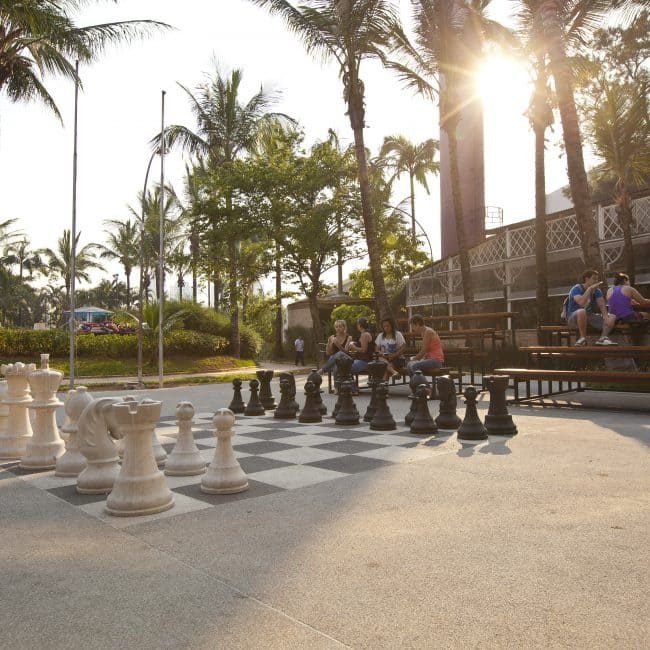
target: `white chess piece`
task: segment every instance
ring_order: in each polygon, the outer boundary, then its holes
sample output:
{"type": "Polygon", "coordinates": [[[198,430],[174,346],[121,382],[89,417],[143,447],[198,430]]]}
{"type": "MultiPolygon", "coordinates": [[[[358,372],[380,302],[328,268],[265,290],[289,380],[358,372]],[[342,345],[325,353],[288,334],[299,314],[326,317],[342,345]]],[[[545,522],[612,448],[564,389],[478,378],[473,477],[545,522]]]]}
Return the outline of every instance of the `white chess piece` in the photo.
{"type": "Polygon", "coordinates": [[[183,401],[178,403],[176,410],[177,421],[179,430],[176,445],[167,459],[164,472],[166,475],[177,476],[189,476],[203,474],[206,470],[206,462],[201,456],[193,438],[192,428],[193,418],[195,411],[193,405],[189,402],[183,401]]]}
{"type": "Polygon", "coordinates": [[[76,490],[82,494],[105,494],[109,493],[119,472],[119,460],[117,448],[110,431],[115,432],[115,424],[109,421],[107,410],[121,399],[114,397],[104,397],[93,401],[85,407],[80,416],[78,423],[77,442],[79,450],[87,460],[87,467],[78,475],[76,490]]]}
{"type": "Polygon", "coordinates": [[[33,400],[27,407],[34,413],[33,437],[27,442],[25,454],[21,458],[20,467],[24,469],[34,469],[43,470],[55,468],[57,458],[64,453],[65,445],[59,434],[56,422],[56,409],[64,404],[55,396],[63,377],[63,373],[49,368],[49,354],[41,354],[41,368],[31,372],[26,376],[31,389],[33,400]]]}
{"type": "Polygon", "coordinates": [[[249,488],[247,478],[235,456],[232,444],[234,433],[233,427],[235,422],[235,415],[230,409],[222,408],[216,411],[213,420],[217,442],[213,459],[201,481],[201,491],[210,494],[230,494],[245,491],[249,488]]]}
{"type": "Polygon", "coordinates": [[[60,430],[68,434],[65,453],[56,460],[55,476],[68,477],[76,477],[87,467],[86,459],[80,451],[77,436],[79,419],[85,407],[93,401],[85,386],[80,386],[76,389],[69,390],[64,406],[66,417],[65,421],[60,430]]]}
{"type": "Polygon", "coordinates": [[[159,513],[174,506],[173,496],[166,483],[164,474],[157,467],[151,442],[152,433],[160,416],[162,402],[145,399],[137,403],[130,402],[114,404],[111,410],[111,419],[116,423],[119,434],[124,439],[124,456],[119,475],[116,479],[112,490],[107,499],[105,510],[108,514],[119,516],[138,516],[159,513]]]}
{"type": "Polygon", "coordinates": [[[27,378],[28,374],[35,370],[35,364],[25,364],[18,362],[14,364],[4,364],[0,367],[0,371],[6,377],[7,385],[7,394],[1,403],[8,409],[5,433],[0,432],[0,459],[20,459],[25,453],[28,440],[33,436],[31,424],[27,408],[32,399],[27,378]]]}
{"type": "Polygon", "coordinates": [[[9,411],[9,407],[5,401],[8,395],[7,388],[7,380],[0,380],[0,441],[7,437],[7,424],[9,411]]]}

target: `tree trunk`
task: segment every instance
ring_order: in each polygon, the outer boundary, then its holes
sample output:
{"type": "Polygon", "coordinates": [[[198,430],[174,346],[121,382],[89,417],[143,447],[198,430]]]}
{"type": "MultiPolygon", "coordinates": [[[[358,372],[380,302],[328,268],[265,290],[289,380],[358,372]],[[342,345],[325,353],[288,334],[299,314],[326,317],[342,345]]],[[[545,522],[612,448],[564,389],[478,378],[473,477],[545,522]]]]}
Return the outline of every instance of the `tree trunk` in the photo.
{"type": "Polygon", "coordinates": [[[413,245],[415,248],[417,244],[416,237],[416,225],[415,212],[414,189],[414,177],[412,173],[409,174],[410,188],[411,217],[412,240],[413,245]]]}
{"type": "Polygon", "coordinates": [[[125,273],[126,277],[126,310],[129,311],[131,306],[131,287],[130,278],[131,270],[129,270],[129,271],[125,273]]]}
{"type": "Polygon", "coordinates": [[[540,15],[546,38],[546,47],[550,61],[561,119],[567,160],[567,167],[572,199],[574,204],[577,223],[581,238],[581,244],[585,266],[598,271],[602,280],[605,279],[596,225],[594,220],[590,193],[584,164],[581,137],[573,92],[570,67],[564,50],[559,16],[560,0],[542,0],[539,6],[540,15]]]}
{"type": "MultiPolygon", "coordinates": [[[[376,223],[373,210],[363,131],[364,127],[364,114],[362,81],[358,78],[356,66],[352,63],[348,68],[349,79],[346,88],[346,95],[348,106],[348,113],[354,136],[356,161],[357,161],[362,213],[369,259],[369,263],[376,301],[381,319],[393,318],[391,309],[387,294],[381,264],[381,256],[376,223]]],[[[356,57],[349,53],[349,61],[354,62],[356,57]]]]}
{"type": "Polygon", "coordinates": [[[281,264],[280,254],[276,247],[275,278],[275,314],[274,337],[274,358],[279,359],[283,359],[283,331],[282,304],[281,300],[282,296],[282,287],[281,264]]]}
{"type": "Polygon", "coordinates": [[[320,320],[320,316],[318,306],[318,296],[314,293],[308,293],[307,296],[312,323],[312,327],[314,339],[314,344],[316,352],[318,351],[318,343],[325,342],[325,335],[320,320]]]}
{"type": "Polygon", "coordinates": [[[231,353],[234,357],[239,358],[241,353],[239,323],[239,304],[238,275],[237,271],[238,263],[237,259],[238,255],[236,244],[233,240],[228,243],[231,268],[229,274],[229,288],[231,316],[231,353]]]}
{"type": "Polygon", "coordinates": [[[632,238],[632,225],[633,219],[631,207],[631,199],[625,181],[621,180],[618,185],[617,212],[623,235],[624,244],[623,251],[623,256],[625,269],[625,273],[629,276],[631,285],[634,286],[635,282],[635,262],[632,238]]]}
{"type": "Polygon", "coordinates": [[[471,269],[464,222],[458,163],[456,129],[455,125],[448,124],[445,128],[448,137],[449,149],[450,174],[454,209],[454,216],[459,253],[459,258],[462,282],[464,302],[469,313],[474,312],[474,296],[471,275],[471,269]]]}

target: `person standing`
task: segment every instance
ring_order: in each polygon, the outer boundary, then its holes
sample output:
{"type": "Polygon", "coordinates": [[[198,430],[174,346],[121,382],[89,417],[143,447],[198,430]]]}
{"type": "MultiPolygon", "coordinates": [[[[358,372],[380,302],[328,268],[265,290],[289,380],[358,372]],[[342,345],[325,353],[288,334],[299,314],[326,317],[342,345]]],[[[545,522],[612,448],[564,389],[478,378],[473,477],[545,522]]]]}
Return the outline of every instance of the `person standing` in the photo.
{"type": "Polygon", "coordinates": [[[602,281],[600,281],[598,272],[594,270],[586,270],[582,275],[582,283],[575,284],[569,291],[567,306],[567,324],[569,328],[578,330],[579,337],[574,345],[583,346],[587,344],[586,334],[588,325],[595,329],[601,330],[601,337],[596,341],[596,345],[618,345],[609,339],[608,335],[615,325],[616,317],[612,314],[608,314],[604,296],[600,288],[602,281]]]}
{"type": "Polygon", "coordinates": [[[614,279],[614,286],[609,289],[607,296],[607,300],[610,314],[616,316],[616,322],[629,323],[639,322],[650,318],[648,314],[634,309],[634,305],[645,308],[650,308],[650,300],[644,298],[630,283],[629,276],[624,273],[617,273],[614,279]]]}
{"type": "Polygon", "coordinates": [[[304,366],[304,338],[299,334],[294,342],[295,356],[295,365],[300,365],[304,366]]]}
{"type": "Polygon", "coordinates": [[[422,337],[422,346],[416,355],[408,362],[407,367],[408,372],[412,375],[416,370],[423,370],[442,367],[444,363],[444,357],[441,340],[437,333],[431,328],[425,325],[423,315],[416,314],[411,317],[410,322],[412,332],[417,336],[422,337]]]}

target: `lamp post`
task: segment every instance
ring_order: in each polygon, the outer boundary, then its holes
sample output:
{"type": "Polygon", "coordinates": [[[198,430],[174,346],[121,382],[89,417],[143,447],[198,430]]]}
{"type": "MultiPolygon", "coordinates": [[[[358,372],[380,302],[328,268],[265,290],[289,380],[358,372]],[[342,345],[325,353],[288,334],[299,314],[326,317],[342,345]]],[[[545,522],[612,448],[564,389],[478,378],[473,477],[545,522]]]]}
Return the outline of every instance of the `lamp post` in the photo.
{"type": "Polygon", "coordinates": [[[427,242],[430,251],[431,273],[431,316],[434,317],[435,312],[434,307],[435,303],[434,296],[434,259],[432,246],[428,235],[420,223],[413,215],[398,207],[394,206],[389,206],[394,210],[402,213],[410,218],[413,224],[418,226],[427,242]]]}
{"type": "Polygon", "coordinates": [[[70,313],[69,330],[69,388],[74,389],[75,373],[75,338],[76,332],[75,309],[76,249],[76,218],[77,196],[77,150],[78,128],[78,106],[79,84],[79,62],[77,59],[75,66],[74,122],[73,151],[72,205],[72,218],[70,236],[70,269],[69,292],[70,313]]]}

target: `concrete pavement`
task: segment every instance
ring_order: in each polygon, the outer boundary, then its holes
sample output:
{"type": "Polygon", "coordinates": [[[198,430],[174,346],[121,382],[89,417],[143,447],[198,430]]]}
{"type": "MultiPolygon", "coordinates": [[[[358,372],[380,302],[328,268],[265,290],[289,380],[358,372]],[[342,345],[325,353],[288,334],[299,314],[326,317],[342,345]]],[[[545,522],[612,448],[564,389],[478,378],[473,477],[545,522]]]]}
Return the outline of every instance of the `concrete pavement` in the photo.
{"type": "MultiPolygon", "coordinates": [[[[2,604],[0,612],[2,646],[9,648],[400,648],[533,647],[646,648],[649,636],[650,424],[647,414],[529,407],[510,408],[521,433],[508,441],[496,439],[477,446],[446,442],[437,455],[409,463],[397,464],[302,488],[116,529],[6,471],[0,473],[2,604]]],[[[134,392],[163,401],[163,415],[171,415],[180,399],[191,400],[198,411],[211,411],[230,402],[230,385],[210,385],[134,392]]],[[[409,404],[402,396],[389,400],[395,418],[402,418],[409,404]]],[[[364,410],[368,397],[362,394],[356,401],[364,410]]],[[[324,395],[330,411],[335,397],[324,395]]],[[[485,414],[487,401],[480,402],[479,414],[485,414]]]]}

